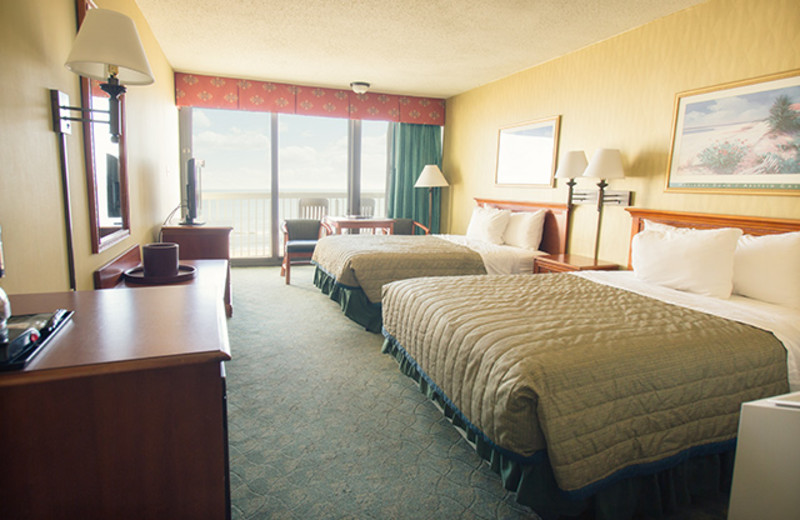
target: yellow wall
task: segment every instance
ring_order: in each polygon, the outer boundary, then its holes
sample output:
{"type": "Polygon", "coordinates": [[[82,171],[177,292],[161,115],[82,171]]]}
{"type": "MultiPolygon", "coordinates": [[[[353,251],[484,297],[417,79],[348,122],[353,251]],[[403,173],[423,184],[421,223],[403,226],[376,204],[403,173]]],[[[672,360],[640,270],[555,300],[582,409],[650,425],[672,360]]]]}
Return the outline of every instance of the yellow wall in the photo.
{"type": "MultiPolygon", "coordinates": [[[[717,195],[665,193],[663,189],[669,148],[674,98],[677,92],[800,68],[800,4],[795,0],[714,0],[448,100],[443,168],[452,185],[444,193],[444,224],[451,232],[464,233],[475,196],[523,200],[564,201],[567,193],[561,182],[556,189],[499,188],[493,185],[498,129],[502,126],[561,114],[560,152],[583,148],[589,157],[599,147],[621,148],[628,178],[611,182],[610,189],[629,189],[635,192],[635,206],[654,208],[800,218],[800,198],[785,196],[717,195]]],[[[0,96],[0,217],[7,272],[0,284],[8,293],[59,291],[68,289],[65,236],[56,133],[51,130],[48,89],[65,91],[75,103],[79,98],[79,78],[62,67],[75,33],[74,0],[0,1],[0,48],[4,81],[0,96]]],[[[131,87],[126,95],[132,237],[99,254],[91,253],[80,127],[67,139],[78,289],[91,289],[91,272],[133,244],[151,242],[162,220],[178,203],[178,122],[173,100],[173,72],[133,0],[97,0],[99,6],[123,12],[135,20],[157,81],[151,87],[131,87]]],[[[619,207],[606,207],[600,257],[625,264],[629,229],[627,214],[619,207]]],[[[596,213],[591,206],[576,207],[570,251],[581,254],[591,254],[596,213]]],[[[592,181],[580,179],[578,188],[594,188],[592,181]]]]}
{"type": "MultiPolygon", "coordinates": [[[[566,185],[559,182],[556,189],[502,188],[493,185],[498,129],[507,125],[561,114],[560,157],[570,150],[585,150],[588,158],[599,148],[620,148],[627,178],[610,181],[610,189],[633,190],[635,207],[790,218],[800,218],[800,197],[767,195],[691,194],[664,192],[670,141],[675,93],[800,68],[800,4],[795,0],[713,0],[447,100],[443,171],[451,182],[444,212],[450,232],[464,233],[476,196],[505,199],[566,202],[566,185]]],[[[599,258],[622,264],[627,262],[630,218],[621,207],[605,206],[599,258]]],[[[597,209],[588,204],[575,207],[569,252],[592,256],[597,209]]],[[[595,181],[579,178],[577,188],[596,188],[595,181]]]]}
{"type": "MultiPolygon", "coordinates": [[[[63,66],[76,32],[75,0],[19,0],[0,2],[0,53],[3,65],[3,86],[0,92],[0,222],[5,254],[6,276],[0,284],[9,294],[68,290],[67,256],[58,153],[57,135],[51,129],[49,89],[57,89],[69,94],[72,104],[80,103],[79,78],[63,66]]],[[[98,6],[125,13],[135,21],[156,80],[153,86],[129,88],[126,98],[127,134],[132,236],[100,254],[91,253],[87,195],[83,158],[83,141],[79,122],[67,140],[78,289],[92,289],[92,271],[132,245],[152,241],[158,225],[178,202],[178,125],[174,97],[173,72],[134,1],[130,0],[97,0],[98,6]]]]}

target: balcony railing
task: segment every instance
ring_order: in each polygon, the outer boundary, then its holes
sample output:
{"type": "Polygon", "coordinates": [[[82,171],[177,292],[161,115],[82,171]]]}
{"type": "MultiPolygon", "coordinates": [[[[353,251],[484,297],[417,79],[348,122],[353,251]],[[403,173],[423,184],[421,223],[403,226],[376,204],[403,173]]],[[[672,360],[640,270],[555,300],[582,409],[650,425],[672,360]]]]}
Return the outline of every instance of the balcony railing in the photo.
{"type": "MultiPolygon", "coordinates": [[[[231,258],[276,257],[281,255],[283,251],[272,252],[271,192],[258,191],[238,192],[215,192],[203,191],[202,217],[208,225],[232,226],[231,243],[231,258]]],[[[282,220],[300,217],[300,198],[322,198],[328,200],[328,215],[347,215],[347,194],[343,192],[294,192],[284,191],[279,194],[278,203],[278,221],[275,225],[277,228],[282,220]]],[[[375,201],[373,215],[386,215],[384,192],[362,192],[362,200],[371,199],[375,201]]],[[[284,240],[279,236],[279,248],[284,240]]]]}

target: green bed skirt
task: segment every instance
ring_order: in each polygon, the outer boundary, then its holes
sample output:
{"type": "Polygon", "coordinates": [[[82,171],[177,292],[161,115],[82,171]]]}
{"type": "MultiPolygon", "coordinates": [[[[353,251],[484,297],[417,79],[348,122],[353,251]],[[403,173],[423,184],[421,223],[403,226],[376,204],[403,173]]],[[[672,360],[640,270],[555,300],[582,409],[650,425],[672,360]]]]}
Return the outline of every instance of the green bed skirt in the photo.
{"type": "Polygon", "coordinates": [[[567,493],[558,487],[545,450],[525,458],[497,446],[467,419],[386,330],[382,352],[396,358],[402,372],[418,383],[421,392],[436,403],[453,425],[461,431],[477,452],[501,478],[505,489],[516,493],[516,501],[530,507],[544,519],[579,516],[607,520],[629,519],[638,514],[656,518],[688,507],[694,498],[724,500],[730,491],[733,469],[735,442],[705,446],[644,467],[632,468],[616,476],[575,492],[567,493]]]}
{"type": "Polygon", "coordinates": [[[314,285],[320,289],[322,293],[327,295],[333,300],[339,303],[344,315],[371,332],[380,333],[382,329],[382,311],[381,304],[370,302],[361,288],[346,286],[338,283],[334,277],[319,266],[315,264],[314,285]]]}

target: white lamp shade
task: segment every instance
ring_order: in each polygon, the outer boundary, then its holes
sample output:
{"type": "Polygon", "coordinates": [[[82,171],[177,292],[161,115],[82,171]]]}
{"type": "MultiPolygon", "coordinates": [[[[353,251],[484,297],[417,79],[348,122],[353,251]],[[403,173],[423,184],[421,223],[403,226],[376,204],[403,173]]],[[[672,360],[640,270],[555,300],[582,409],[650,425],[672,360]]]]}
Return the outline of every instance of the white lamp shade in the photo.
{"type": "Polygon", "coordinates": [[[559,165],[555,175],[556,178],[564,178],[573,179],[582,176],[588,164],[585,153],[582,151],[569,151],[559,165]]]}
{"type": "Polygon", "coordinates": [[[108,66],[113,65],[119,68],[117,77],[121,85],[148,85],[155,81],[133,20],[121,13],[104,9],[91,9],[87,12],[65,64],[68,69],[80,75],[102,81],[108,80],[109,75],[108,66]]]}
{"type": "Polygon", "coordinates": [[[617,149],[600,149],[596,151],[583,174],[584,177],[607,179],[624,178],[624,173],[620,151],[617,149]]]}
{"type": "Polygon", "coordinates": [[[418,179],[415,184],[415,188],[434,187],[443,187],[450,186],[437,165],[426,165],[423,169],[418,179]]]}

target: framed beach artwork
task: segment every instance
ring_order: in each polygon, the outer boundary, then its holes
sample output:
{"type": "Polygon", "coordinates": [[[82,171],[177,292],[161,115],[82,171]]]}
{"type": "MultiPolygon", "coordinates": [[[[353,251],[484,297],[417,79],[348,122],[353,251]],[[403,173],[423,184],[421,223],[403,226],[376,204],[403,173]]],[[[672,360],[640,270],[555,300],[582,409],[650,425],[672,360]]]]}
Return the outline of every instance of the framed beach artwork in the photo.
{"type": "Polygon", "coordinates": [[[495,184],[500,185],[511,185],[535,187],[553,187],[554,176],[558,151],[560,116],[519,124],[501,128],[498,133],[498,147],[495,184]]]}
{"type": "Polygon", "coordinates": [[[719,193],[778,194],[800,195],[800,69],[790,72],[724,85],[681,93],[676,96],[671,150],[666,187],[667,191],[711,191],[719,193]]]}

